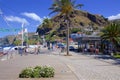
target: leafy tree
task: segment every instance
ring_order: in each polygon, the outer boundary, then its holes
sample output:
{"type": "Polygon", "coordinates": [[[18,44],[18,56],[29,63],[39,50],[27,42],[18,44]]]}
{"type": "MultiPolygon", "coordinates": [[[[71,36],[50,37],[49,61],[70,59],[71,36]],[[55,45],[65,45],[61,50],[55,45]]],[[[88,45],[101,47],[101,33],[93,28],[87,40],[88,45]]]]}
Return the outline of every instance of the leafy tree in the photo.
{"type": "Polygon", "coordinates": [[[21,44],[21,40],[16,40],[12,43],[17,46],[21,44]]]}
{"type": "Polygon", "coordinates": [[[67,55],[69,55],[69,29],[71,20],[70,19],[70,15],[73,13],[74,9],[78,8],[79,6],[81,9],[81,5],[80,4],[76,5],[75,4],[75,0],[54,0],[54,2],[50,8],[49,9],[53,11],[49,14],[56,13],[56,12],[61,14],[58,15],[65,17],[64,18],[65,23],[66,21],[67,33],[67,55]]]}
{"type": "Polygon", "coordinates": [[[51,37],[51,32],[49,35],[48,33],[45,37],[46,41],[50,41],[51,37]]]}
{"type": "Polygon", "coordinates": [[[40,38],[41,35],[43,35],[47,32],[48,32],[52,29],[53,25],[53,24],[52,20],[48,18],[44,18],[44,19],[41,25],[39,25],[36,31],[36,33],[38,33],[40,38]],[[43,28],[44,28],[44,29],[43,30],[43,28]],[[42,30],[41,31],[41,29],[42,29],[42,30]]]}
{"type": "Polygon", "coordinates": [[[52,19],[46,18],[43,20],[42,27],[48,28],[52,28],[53,26],[53,24],[51,20],[52,19]]]}
{"type": "Polygon", "coordinates": [[[57,32],[53,30],[47,34],[45,38],[46,38],[47,41],[54,41],[54,37],[53,39],[54,35],[56,35],[57,32]]]}
{"type": "Polygon", "coordinates": [[[29,39],[28,42],[29,45],[32,45],[37,43],[39,41],[35,39],[29,39]]]}
{"type": "Polygon", "coordinates": [[[110,24],[103,29],[102,32],[102,36],[101,34],[102,40],[106,40],[110,42],[111,42],[111,43],[114,47],[118,44],[120,44],[120,24],[112,23],[110,24]]]}
{"type": "Polygon", "coordinates": [[[76,33],[80,31],[81,33],[81,29],[79,28],[73,28],[69,31],[72,33],[76,33]]]}

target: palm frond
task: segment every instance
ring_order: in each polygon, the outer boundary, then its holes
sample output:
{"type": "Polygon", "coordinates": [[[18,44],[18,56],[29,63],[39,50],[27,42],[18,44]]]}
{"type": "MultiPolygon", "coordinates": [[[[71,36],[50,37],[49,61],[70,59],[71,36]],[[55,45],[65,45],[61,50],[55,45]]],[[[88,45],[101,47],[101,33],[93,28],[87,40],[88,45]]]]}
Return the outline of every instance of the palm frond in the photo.
{"type": "Polygon", "coordinates": [[[75,4],[76,0],[71,0],[71,3],[74,8],[75,4]]]}
{"type": "Polygon", "coordinates": [[[73,7],[75,8],[80,8],[80,9],[85,5],[81,4],[78,4],[73,7]]]}
{"type": "Polygon", "coordinates": [[[54,2],[52,6],[53,7],[48,8],[51,10],[53,10],[50,14],[57,12],[60,12],[62,14],[67,14],[71,13],[74,9],[75,8],[80,7],[80,8],[84,5],[82,4],[75,5],[75,0],[54,0],[54,2]],[[58,9],[58,10],[57,11],[57,9],[58,9]]]}
{"type": "Polygon", "coordinates": [[[56,9],[49,13],[49,15],[50,15],[54,13],[57,13],[61,11],[61,9],[56,9]]]}
{"type": "Polygon", "coordinates": [[[119,43],[120,43],[120,25],[115,23],[112,23],[107,26],[102,30],[103,34],[101,35],[102,39],[102,40],[106,40],[109,41],[115,45],[119,43]]]}

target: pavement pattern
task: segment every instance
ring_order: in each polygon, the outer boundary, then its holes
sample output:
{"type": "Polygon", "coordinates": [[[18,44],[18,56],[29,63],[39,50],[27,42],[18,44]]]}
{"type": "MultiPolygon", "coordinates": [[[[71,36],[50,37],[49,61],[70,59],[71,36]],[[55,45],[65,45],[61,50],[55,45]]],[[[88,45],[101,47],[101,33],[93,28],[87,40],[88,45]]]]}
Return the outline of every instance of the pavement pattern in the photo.
{"type": "Polygon", "coordinates": [[[65,52],[63,53],[59,52],[61,51],[59,50],[50,51],[45,48],[44,47],[41,51],[41,53],[37,55],[35,54],[30,54],[21,56],[19,55],[18,54],[13,56],[13,57],[6,60],[1,60],[4,58],[1,58],[0,65],[0,80],[120,80],[120,68],[119,64],[117,65],[116,65],[112,63],[113,61],[111,58],[108,63],[106,60],[97,59],[92,56],[89,56],[83,55],[79,53],[77,54],[73,52],[71,52],[69,53],[73,55],[71,56],[64,56],[65,52]],[[45,66],[43,65],[51,66],[55,68],[55,77],[53,78],[49,78],[31,79],[22,79],[18,77],[18,76],[22,69],[32,66],[31,67],[37,66],[35,65],[40,65],[45,66]]]}

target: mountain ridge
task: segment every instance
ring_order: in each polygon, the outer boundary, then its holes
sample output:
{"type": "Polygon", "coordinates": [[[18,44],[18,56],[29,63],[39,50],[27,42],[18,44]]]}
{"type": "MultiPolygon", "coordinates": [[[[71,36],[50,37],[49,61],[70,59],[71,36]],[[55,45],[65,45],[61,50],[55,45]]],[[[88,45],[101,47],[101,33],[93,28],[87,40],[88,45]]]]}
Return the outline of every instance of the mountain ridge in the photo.
{"type": "MultiPolygon", "coordinates": [[[[108,19],[102,16],[103,15],[92,14],[88,12],[79,10],[74,10],[72,14],[70,16],[70,22],[71,20],[70,25],[71,30],[72,28],[76,28],[83,29],[91,26],[96,29],[96,28],[100,28],[105,26],[109,23],[108,19]]],[[[51,18],[51,20],[53,23],[53,28],[48,28],[40,26],[42,25],[39,26],[37,31],[39,34],[40,35],[44,35],[51,32],[51,30],[52,32],[54,28],[54,31],[61,33],[62,33],[66,30],[66,26],[64,22],[60,22],[60,21],[64,21],[64,17],[63,16],[59,16],[59,14],[54,16],[51,18]]]]}

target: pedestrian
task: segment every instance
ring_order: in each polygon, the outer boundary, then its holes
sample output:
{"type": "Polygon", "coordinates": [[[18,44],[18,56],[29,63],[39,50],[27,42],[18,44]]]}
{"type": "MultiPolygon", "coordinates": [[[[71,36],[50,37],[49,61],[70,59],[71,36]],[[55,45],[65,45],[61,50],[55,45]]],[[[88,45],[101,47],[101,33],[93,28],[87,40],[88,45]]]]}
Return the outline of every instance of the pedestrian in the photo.
{"type": "Polygon", "coordinates": [[[64,52],[64,47],[61,47],[61,52],[64,52]]]}
{"type": "Polygon", "coordinates": [[[41,51],[41,46],[39,44],[38,49],[38,55],[41,51]]]}
{"type": "Polygon", "coordinates": [[[50,50],[52,50],[52,43],[50,43],[50,50]]]}
{"type": "Polygon", "coordinates": [[[99,54],[99,49],[97,47],[95,50],[96,55],[97,54],[99,54]]]}
{"type": "Polygon", "coordinates": [[[84,53],[88,52],[87,51],[87,48],[84,48],[84,53]]]}
{"type": "Polygon", "coordinates": [[[25,55],[27,55],[27,47],[25,47],[24,50],[25,55]]]}
{"type": "Polygon", "coordinates": [[[19,53],[22,57],[23,51],[23,50],[20,46],[19,51],[19,53]]]}
{"type": "Polygon", "coordinates": [[[35,54],[38,54],[38,49],[39,48],[35,47],[35,54]]]}

